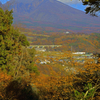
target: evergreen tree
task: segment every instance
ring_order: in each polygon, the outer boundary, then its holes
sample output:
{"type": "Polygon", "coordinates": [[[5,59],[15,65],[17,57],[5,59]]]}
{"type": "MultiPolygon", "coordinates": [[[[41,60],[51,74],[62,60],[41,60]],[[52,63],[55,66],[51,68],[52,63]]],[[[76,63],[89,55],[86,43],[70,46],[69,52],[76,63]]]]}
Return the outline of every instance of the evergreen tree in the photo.
{"type": "Polygon", "coordinates": [[[87,15],[88,12],[89,13],[91,14],[89,15],[96,16],[97,16],[98,13],[100,13],[100,0],[82,0],[83,4],[84,5],[88,5],[88,8],[87,6],[85,10],[87,15]]]}
{"type": "Polygon", "coordinates": [[[27,55],[30,55],[28,54],[28,50],[25,48],[30,45],[29,44],[25,35],[23,34],[19,34],[21,33],[17,30],[16,30],[11,26],[13,22],[13,14],[12,16],[13,11],[11,10],[12,11],[5,10],[7,11],[3,11],[0,7],[0,67],[2,70],[7,72],[7,73],[15,76],[19,74],[20,69],[23,64],[25,68],[26,66],[25,70],[29,70],[33,68],[29,68],[28,66],[34,67],[32,66],[31,66],[33,62],[33,58],[30,56],[28,56],[25,58],[26,54],[25,52],[27,52],[27,55]],[[24,50],[23,48],[24,46],[24,50]]]}

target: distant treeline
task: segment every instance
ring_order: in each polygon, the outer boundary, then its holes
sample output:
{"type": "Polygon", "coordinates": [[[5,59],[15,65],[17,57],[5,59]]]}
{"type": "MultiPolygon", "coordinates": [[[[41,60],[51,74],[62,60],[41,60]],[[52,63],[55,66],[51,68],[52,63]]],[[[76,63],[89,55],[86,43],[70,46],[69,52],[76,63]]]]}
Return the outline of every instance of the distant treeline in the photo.
{"type": "Polygon", "coordinates": [[[89,34],[79,33],[71,33],[67,34],[64,32],[49,32],[41,31],[43,32],[36,31],[38,32],[34,31],[32,32],[27,32],[23,33],[27,36],[27,38],[30,43],[30,44],[35,45],[61,45],[63,46],[56,49],[63,51],[62,50],[66,51],[67,50],[71,50],[71,47],[73,51],[79,51],[94,52],[98,52],[100,48],[100,33],[93,33],[89,34]]]}

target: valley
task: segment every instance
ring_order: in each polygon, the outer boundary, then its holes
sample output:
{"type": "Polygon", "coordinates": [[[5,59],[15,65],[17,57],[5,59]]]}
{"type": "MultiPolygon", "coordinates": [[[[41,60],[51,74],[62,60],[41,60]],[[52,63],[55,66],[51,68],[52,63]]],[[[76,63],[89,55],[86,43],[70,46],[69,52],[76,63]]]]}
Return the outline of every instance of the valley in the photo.
{"type": "MultiPolygon", "coordinates": [[[[79,10],[73,8],[57,0],[10,0],[4,4],[0,3],[0,100],[100,100],[100,42],[100,17],[93,17],[79,10]]],[[[99,10],[100,2],[96,0],[96,2],[92,2],[91,0],[86,0],[82,3],[90,6],[86,9],[86,13],[95,14],[99,10]],[[97,6],[91,6],[95,4],[97,6]],[[92,8],[92,13],[91,11],[92,8]]],[[[73,2],[74,0],[70,1],[73,2]]]]}

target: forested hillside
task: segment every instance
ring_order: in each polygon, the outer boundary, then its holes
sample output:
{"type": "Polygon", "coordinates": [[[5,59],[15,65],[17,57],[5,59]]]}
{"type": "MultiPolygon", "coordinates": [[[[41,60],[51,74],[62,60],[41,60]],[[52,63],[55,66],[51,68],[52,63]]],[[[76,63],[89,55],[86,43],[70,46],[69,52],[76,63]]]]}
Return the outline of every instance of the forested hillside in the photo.
{"type": "Polygon", "coordinates": [[[99,37],[100,39],[100,33],[93,33],[89,34],[79,33],[75,33],[77,34],[73,33],[59,32],[58,32],[39,31],[35,31],[31,32],[21,32],[27,36],[27,38],[31,45],[62,45],[62,47],[56,49],[56,50],[65,51],[71,50],[71,46],[73,49],[73,53],[74,51],[78,51],[93,52],[98,52],[100,48],[100,42],[99,37]]]}

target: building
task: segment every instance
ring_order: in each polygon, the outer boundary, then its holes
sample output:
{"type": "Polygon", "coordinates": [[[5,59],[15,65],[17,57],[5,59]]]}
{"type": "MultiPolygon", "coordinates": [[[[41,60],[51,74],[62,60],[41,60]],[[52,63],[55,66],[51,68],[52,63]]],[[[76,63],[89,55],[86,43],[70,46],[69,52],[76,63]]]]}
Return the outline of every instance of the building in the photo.
{"type": "Polygon", "coordinates": [[[71,54],[85,54],[85,52],[74,52],[71,54]]]}
{"type": "Polygon", "coordinates": [[[45,52],[47,50],[44,48],[35,48],[36,51],[45,52]]]}

